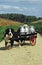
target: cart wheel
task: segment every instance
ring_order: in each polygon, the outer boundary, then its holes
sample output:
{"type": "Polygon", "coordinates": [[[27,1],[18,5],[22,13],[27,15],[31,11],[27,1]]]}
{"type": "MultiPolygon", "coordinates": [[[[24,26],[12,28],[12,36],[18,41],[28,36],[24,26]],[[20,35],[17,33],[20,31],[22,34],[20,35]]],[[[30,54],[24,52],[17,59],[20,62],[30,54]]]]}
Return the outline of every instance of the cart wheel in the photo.
{"type": "Polygon", "coordinates": [[[36,43],[36,39],[35,36],[31,36],[30,38],[30,42],[33,47],[36,43]]]}

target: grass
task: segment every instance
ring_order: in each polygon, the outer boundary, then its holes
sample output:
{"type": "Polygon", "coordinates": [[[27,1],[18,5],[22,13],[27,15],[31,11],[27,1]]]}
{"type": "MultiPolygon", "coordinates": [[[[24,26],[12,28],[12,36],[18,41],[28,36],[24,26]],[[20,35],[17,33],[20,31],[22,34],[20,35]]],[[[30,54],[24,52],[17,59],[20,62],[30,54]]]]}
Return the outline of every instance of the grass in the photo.
{"type": "MultiPolygon", "coordinates": [[[[12,28],[16,31],[20,25],[23,25],[24,23],[17,22],[9,20],[1,19],[0,20],[0,41],[1,41],[4,35],[5,31],[5,29],[10,28],[12,28]]],[[[28,23],[29,27],[31,25],[35,26],[36,31],[42,35],[42,21],[37,21],[37,23],[28,23]]]]}
{"type": "Polygon", "coordinates": [[[4,26],[15,25],[19,25],[24,24],[19,22],[14,21],[1,18],[0,19],[0,26],[4,26]]]}
{"type": "Polygon", "coordinates": [[[33,25],[38,33],[42,35],[42,22],[37,22],[39,23],[30,23],[27,25],[33,25]]]}

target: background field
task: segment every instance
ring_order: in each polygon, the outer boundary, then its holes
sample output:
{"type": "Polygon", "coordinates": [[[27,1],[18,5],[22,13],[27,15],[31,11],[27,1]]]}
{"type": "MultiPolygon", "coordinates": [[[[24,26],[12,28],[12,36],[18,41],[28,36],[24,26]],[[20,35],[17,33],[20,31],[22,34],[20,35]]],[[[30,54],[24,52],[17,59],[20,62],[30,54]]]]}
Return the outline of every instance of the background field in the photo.
{"type": "MultiPolygon", "coordinates": [[[[16,31],[20,25],[26,24],[24,23],[18,22],[6,19],[0,18],[0,40],[1,42],[3,35],[4,37],[5,29],[10,28],[12,28],[16,31]]],[[[30,22],[32,23],[26,23],[30,26],[31,25],[35,26],[36,31],[42,35],[42,20],[37,20],[39,21],[30,22]]]]}

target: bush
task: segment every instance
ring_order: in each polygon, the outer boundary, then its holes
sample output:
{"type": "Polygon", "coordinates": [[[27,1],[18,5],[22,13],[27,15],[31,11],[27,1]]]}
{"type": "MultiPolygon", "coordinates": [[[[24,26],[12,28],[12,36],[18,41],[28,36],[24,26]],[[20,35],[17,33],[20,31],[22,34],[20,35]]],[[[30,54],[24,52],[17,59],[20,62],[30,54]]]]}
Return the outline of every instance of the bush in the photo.
{"type": "Polygon", "coordinates": [[[42,35],[42,22],[37,22],[39,23],[29,23],[29,25],[33,25],[38,33],[42,35]]]}

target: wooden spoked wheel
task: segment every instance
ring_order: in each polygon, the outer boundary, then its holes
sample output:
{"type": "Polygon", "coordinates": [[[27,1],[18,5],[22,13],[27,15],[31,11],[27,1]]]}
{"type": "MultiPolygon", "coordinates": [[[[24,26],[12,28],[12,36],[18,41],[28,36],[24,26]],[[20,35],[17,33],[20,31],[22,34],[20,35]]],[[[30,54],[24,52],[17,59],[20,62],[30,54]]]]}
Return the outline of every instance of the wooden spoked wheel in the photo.
{"type": "Polygon", "coordinates": [[[36,43],[36,39],[35,36],[32,35],[30,38],[30,42],[33,47],[36,43]]]}

